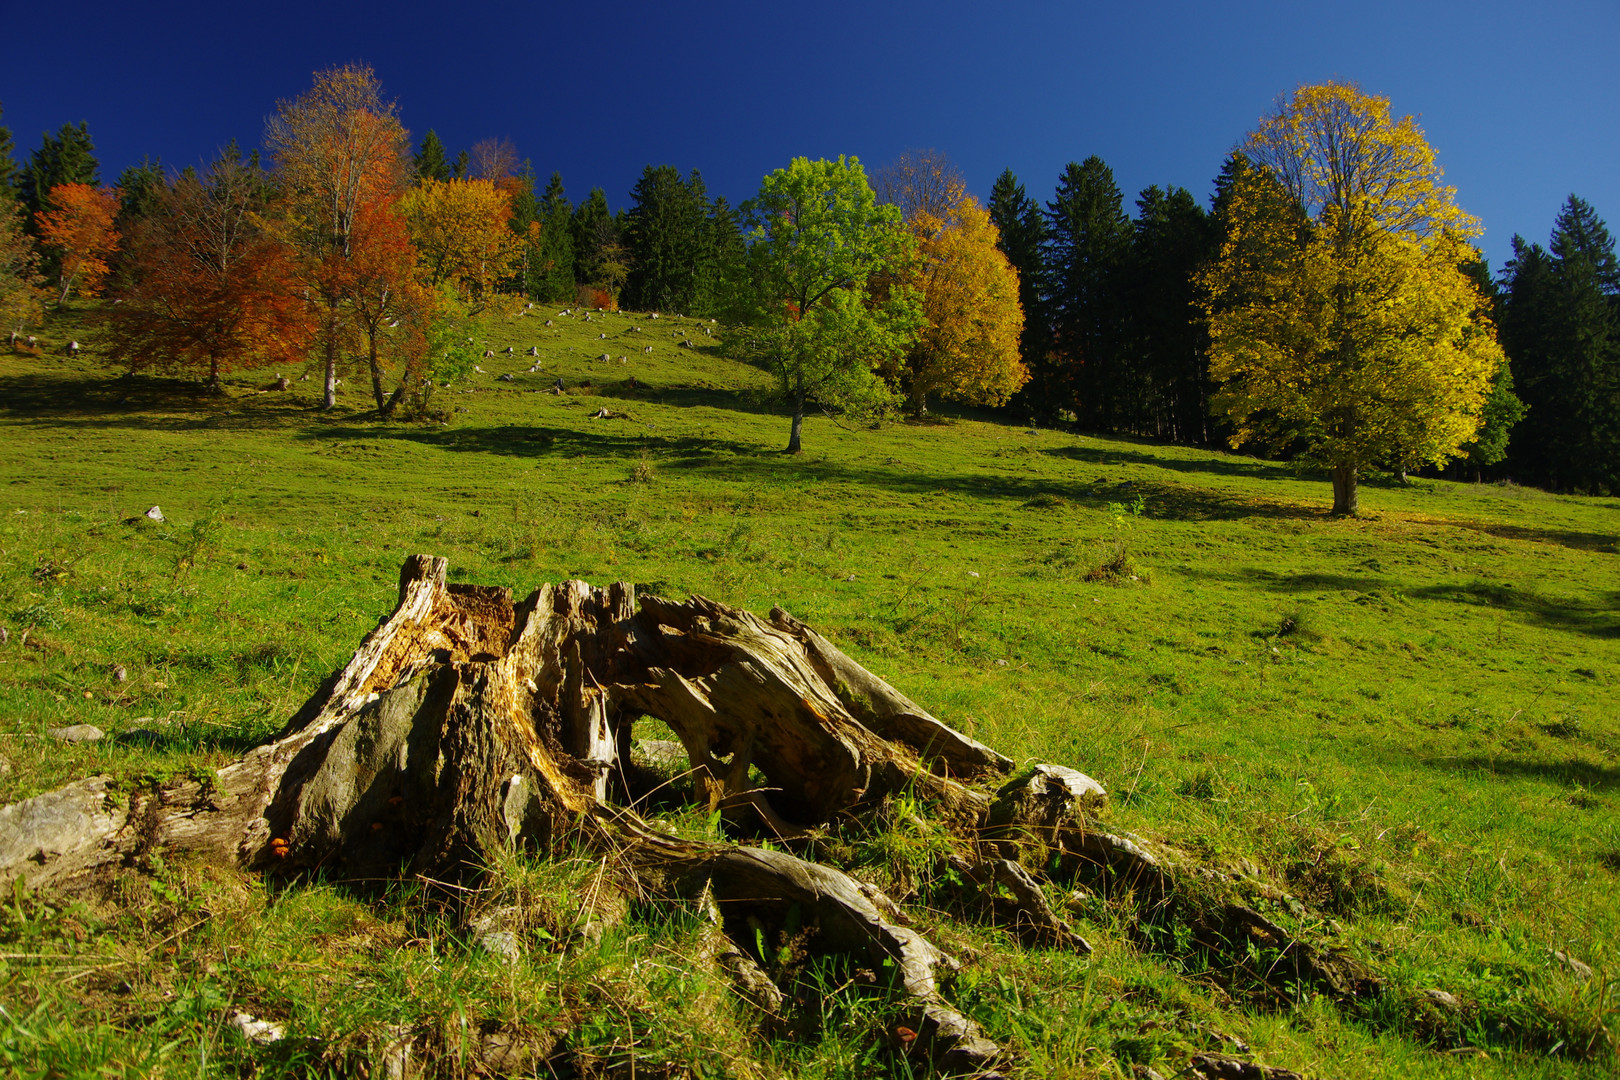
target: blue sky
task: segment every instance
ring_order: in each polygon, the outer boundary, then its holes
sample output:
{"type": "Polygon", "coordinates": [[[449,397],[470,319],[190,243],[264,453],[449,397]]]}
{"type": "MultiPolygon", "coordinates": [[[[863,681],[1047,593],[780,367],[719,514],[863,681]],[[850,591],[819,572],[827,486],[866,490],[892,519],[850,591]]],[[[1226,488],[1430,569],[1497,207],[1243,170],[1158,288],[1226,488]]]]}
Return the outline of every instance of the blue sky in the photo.
{"type": "Polygon", "coordinates": [[[1544,241],[1564,197],[1577,192],[1620,227],[1620,3],[1099,4],[822,2],[811,5],[533,2],[277,5],[0,2],[6,50],[0,65],[0,99],[22,155],[64,122],[88,121],[108,181],[147,154],[175,167],[202,161],[232,137],[255,146],[276,100],[300,94],[316,69],[357,60],[372,64],[415,137],[434,127],[453,152],[487,136],[510,138],[543,178],[559,169],[574,200],[600,185],[617,208],[647,163],[701,170],[711,191],[739,201],[755,192],[760,177],[795,156],[856,155],[875,168],[909,147],[934,147],[952,156],[982,197],[1003,168],[1012,168],[1035,198],[1048,199],[1064,164],[1096,153],[1109,163],[1129,203],[1146,184],[1181,185],[1205,199],[1223,157],[1279,95],[1302,83],[1350,79],[1419,118],[1465,208],[1485,221],[1487,255],[1499,267],[1513,232],[1544,241]]]}

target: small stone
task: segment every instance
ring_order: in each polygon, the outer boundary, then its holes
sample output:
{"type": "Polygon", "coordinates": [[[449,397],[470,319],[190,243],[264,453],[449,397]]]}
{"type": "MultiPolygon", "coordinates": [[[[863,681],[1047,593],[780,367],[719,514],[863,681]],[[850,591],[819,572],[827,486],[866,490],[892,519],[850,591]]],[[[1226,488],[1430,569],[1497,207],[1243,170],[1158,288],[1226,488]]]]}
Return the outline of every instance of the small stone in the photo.
{"type": "Polygon", "coordinates": [[[226,1015],[226,1023],[235,1028],[249,1041],[259,1045],[267,1045],[281,1040],[285,1035],[284,1025],[258,1019],[244,1012],[233,1010],[226,1015]]]}
{"type": "Polygon", "coordinates": [[[121,683],[127,680],[127,669],[122,665],[114,665],[111,671],[111,675],[114,681],[121,683]]]}
{"type": "Polygon", "coordinates": [[[236,570],[248,570],[248,564],[244,562],[239,562],[236,566],[236,570]]]}
{"type": "Polygon", "coordinates": [[[146,511],[144,516],[148,519],[160,523],[166,520],[158,505],[154,505],[146,511]]]}
{"type": "Polygon", "coordinates": [[[1445,991],[1434,988],[1429,988],[1421,991],[1423,998],[1431,1004],[1447,1012],[1455,1013],[1461,1011],[1461,1004],[1455,996],[1445,991]]]}
{"type": "Polygon", "coordinates": [[[1008,661],[1004,659],[997,659],[996,662],[996,666],[1004,668],[1008,666],[1008,661]]]}
{"type": "Polygon", "coordinates": [[[47,733],[50,737],[59,741],[72,742],[92,742],[104,738],[105,734],[100,728],[89,724],[78,724],[64,727],[49,729],[47,733]]]}
{"type": "Polygon", "coordinates": [[[516,935],[509,931],[496,931],[479,937],[478,944],[486,951],[514,962],[522,958],[522,949],[516,935]]]}
{"type": "Polygon", "coordinates": [[[6,644],[9,640],[9,632],[6,627],[0,626],[0,645],[6,644]]]}

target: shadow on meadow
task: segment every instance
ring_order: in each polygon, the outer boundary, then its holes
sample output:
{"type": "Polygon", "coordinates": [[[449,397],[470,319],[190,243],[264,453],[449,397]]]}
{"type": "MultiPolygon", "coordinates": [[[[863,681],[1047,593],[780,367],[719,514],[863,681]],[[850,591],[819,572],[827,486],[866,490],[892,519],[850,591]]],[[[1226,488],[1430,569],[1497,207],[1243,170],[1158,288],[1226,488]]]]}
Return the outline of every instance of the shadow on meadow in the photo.
{"type": "Polygon", "coordinates": [[[1176,520],[1229,520],[1258,517],[1309,520],[1327,516],[1322,508],[1257,499],[1240,499],[1200,489],[1137,483],[1127,489],[1103,488],[1084,480],[982,473],[835,462],[809,455],[793,458],[780,453],[774,441],[770,446],[723,437],[669,436],[653,431],[630,432],[622,429],[634,420],[604,419],[596,431],[519,424],[499,426],[428,429],[345,426],[312,427],[297,436],[309,440],[397,439],[458,453],[480,453],[538,459],[587,457],[631,466],[644,452],[655,455],[660,470],[733,482],[824,482],[869,486],[902,495],[927,496],[945,494],[988,500],[1020,500],[1032,509],[1059,510],[1070,505],[1095,510],[1140,495],[1148,500],[1153,518],[1176,520]]]}
{"type": "Polygon", "coordinates": [[[218,393],[193,380],[138,375],[92,376],[66,371],[59,374],[34,373],[0,376],[0,415],[42,425],[90,430],[120,429],[177,432],[201,430],[266,430],[307,422],[316,402],[293,391],[282,393],[256,392],[233,386],[234,393],[218,393]]]}
{"type": "Polygon", "coordinates": [[[1357,593],[1356,601],[1401,598],[1409,600],[1440,601],[1494,609],[1519,615],[1527,621],[1555,629],[1576,632],[1600,638],[1620,638],[1620,592],[1612,592],[1592,600],[1555,599],[1543,596],[1529,589],[1486,582],[1446,583],[1415,587],[1391,578],[1370,574],[1338,573],[1279,573],[1256,567],[1223,570],[1185,568],[1182,573],[1189,577],[1249,586],[1254,584],[1273,591],[1297,594],[1328,591],[1357,593]]]}
{"type": "Polygon", "coordinates": [[[1613,553],[1620,547],[1620,534],[1612,534],[1537,528],[1490,522],[1455,520],[1446,523],[1456,527],[1480,532],[1497,538],[1536,543],[1547,543],[1579,550],[1613,553]]]}
{"type": "Polygon", "coordinates": [[[1608,791],[1620,789],[1620,768],[1596,764],[1576,758],[1560,760],[1544,760],[1513,758],[1491,758],[1483,756],[1455,757],[1424,758],[1422,763],[1431,768],[1448,772],[1543,781],[1566,789],[1578,786],[1589,791],[1608,791]]]}

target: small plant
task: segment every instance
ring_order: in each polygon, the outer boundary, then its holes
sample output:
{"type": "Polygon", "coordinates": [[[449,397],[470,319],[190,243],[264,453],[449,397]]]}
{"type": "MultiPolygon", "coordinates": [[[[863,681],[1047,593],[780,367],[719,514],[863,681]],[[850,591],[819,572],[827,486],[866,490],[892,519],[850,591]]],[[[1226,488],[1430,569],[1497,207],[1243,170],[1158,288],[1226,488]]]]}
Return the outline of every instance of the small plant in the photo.
{"type": "Polygon", "coordinates": [[[643,448],[639,459],[632,469],[628,480],[633,483],[651,483],[655,478],[655,471],[651,453],[643,448]]]}

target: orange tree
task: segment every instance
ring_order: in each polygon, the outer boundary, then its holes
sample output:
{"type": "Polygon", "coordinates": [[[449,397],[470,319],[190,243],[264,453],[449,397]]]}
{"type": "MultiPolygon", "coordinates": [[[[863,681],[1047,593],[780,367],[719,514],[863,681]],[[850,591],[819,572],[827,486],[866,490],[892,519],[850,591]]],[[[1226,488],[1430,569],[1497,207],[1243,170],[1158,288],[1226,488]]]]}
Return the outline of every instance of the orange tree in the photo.
{"type": "Polygon", "coordinates": [[[99,188],[83,183],[67,183],[51,188],[48,204],[51,208],[37,211],[35,217],[40,245],[57,251],[60,265],[57,302],[62,304],[75,289],[89,295],[95,295],[108,272],[107,258],[117,250],[120,237],[114,226],[119,207],[118,192],[111,188],[99,188]]]}
{"type": "Polygon", "coordinates": [[[384,103],[376,76],[367,65],[346,65],[317,73],[312,88],[294,101],[281,101],[268,126],[266,141],[272,153],[281,191],[280,223],[285,236],[298,249],[305,281],[320,304],[317,338],[324,364],[324,408],[335,407],[337,362],[342,349],[357,333],[350,289],[357,277],[349,262],[354,256],[357,223],[366,208],[390,199],[404,189],[409,142],[391,103],[384,103]]]}
{"type": "Polygon", "coordinates": [[[127,281],[109,315],[108,354],[135,370],[179,371],[194,374],[216,387],[223,372],[259,365],[296,362],[308,349],[313,331],[311,312],[303,300],[294,252],[264,227],[262,216],[268,196],[267,179],[257,167],[244,163],[232,148],[200,175],[185,173],[159,191],[154,209],[133,227],[127,251],[127,281]]]}
{"type": "Polygon", "coordinates": [[[429,346],[429,330],[437,314],[436,293],[419,281],[416,248],[412,245],[395,200],[379,200],[363,207],[357,215],[349,260],[344,264],[350,276],[346,288],[358,328],[365,341],[368,369],[379,416],[390,416],[412,382],[421,377],[421,366],[429,346]],[[393,396],[384,396],[383,379],[384,362],[400,367],[401,381],[393,396]]]}

